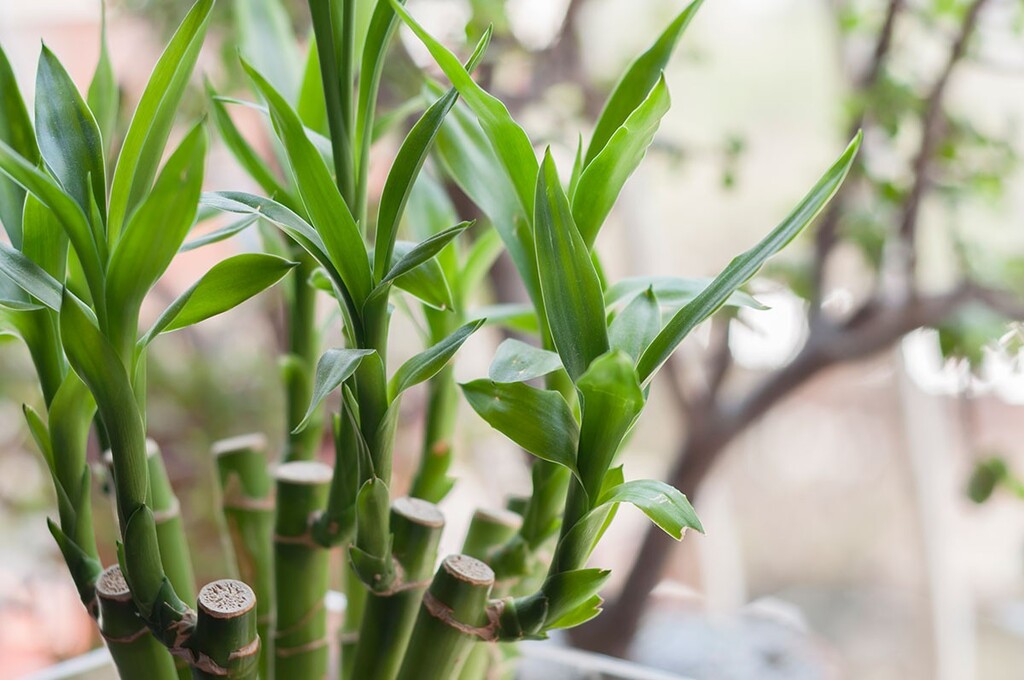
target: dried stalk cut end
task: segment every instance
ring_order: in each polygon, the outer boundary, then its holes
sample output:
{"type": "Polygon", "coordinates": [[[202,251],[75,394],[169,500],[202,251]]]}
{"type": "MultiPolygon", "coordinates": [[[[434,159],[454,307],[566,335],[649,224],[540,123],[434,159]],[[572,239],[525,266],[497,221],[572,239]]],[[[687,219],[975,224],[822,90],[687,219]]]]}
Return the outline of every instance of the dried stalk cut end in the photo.
{"type": "Polygon", "coordinates": [[[296,461],[281,464],[274,470],[274,475],[279,484],[304,485],[313,486],[330,483],[332,476],[332,470],[328,465],[315,461],[296,461]]]}
{"type": "Polygon", "coordinates": [[[239,616],[253,609],[256,605],[256,598],[254,592],[246,583],[233,579],[222,579],[210,583],[203,587],[198,596],[198,602],[199,610],[208,615],[218,618],[230,618],[239,616]]]}
{"type": "Polygon", "coordinates": [[[197,599],[197,622],[195,632],[188,645],[193,652],[193,678],[229,678],[233,680],[253,680],[257,677],[260,642],[257,632],[256,597],[249,585],[234,579],[222,579],[207,584],[201,589],[197,599]]]}
{"type": "Polygon", "coordinates": [[[495,576],[493,570],[485,563],[475,558],[462,554],[457,554],[446,557],[442,564],[444,571],[452,577],[467,584],[475,586],[493,586],[495,576]]]}
{"type": "Polygon", "coordinates": [[[444,526],[444,517],[437,505],[421,499],[409,497],[401,497],[392,502],[392,509],[394,513],[412,522],[426,527],[439,528],[444,526]]]}
{"type": "Polygon", "coordinates": [[[260,453],[264,453],[267,448],[267,439],[262,433],[249,433],[219,440],[213,443],[211,450],[213,456],[218,457],[233,453],[248,451],[260,453]]]}
{"type": "Polygon", "coordinates": [[[131,600],[131,595],[128,584],[119,566],[113,565],[102,572],[96,583],[96,590],[97,596],[101,598],[119,601],[131,600]]]}

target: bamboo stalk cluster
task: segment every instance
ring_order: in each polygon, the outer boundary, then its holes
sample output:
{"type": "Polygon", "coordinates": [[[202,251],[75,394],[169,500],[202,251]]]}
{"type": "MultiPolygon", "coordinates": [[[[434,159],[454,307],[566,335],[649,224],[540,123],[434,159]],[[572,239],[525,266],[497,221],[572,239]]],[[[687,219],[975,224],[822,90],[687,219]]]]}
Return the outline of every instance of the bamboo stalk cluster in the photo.
{"type": "Polygon", "coordinates": [[[684,495],[662,482],[626,479],[617,456],[644,408],[655,372],[690,331],[724,305],[758,305],[738,289],[813,219],[841,184],[860,142],[857,138],[788,216],[765,238],[706,285],[683,279],[637,279],[609,285],[593,245],[621,189],[642,159],[670,105],[663,70],[701,1],[687,6],[621,77],[564,184],[550,149],[539,162],[531,140],[502,104],[472,79],[492,36],[485,30],[465,63],[425,31],[399,0],[378,0],[361,23],[353,0],[309,0],[314,33],[303,69],[282,7],[269,0],[235,5],[240,25],[277,41],[254,52],[243,43],[242,65],[257,102],[226,98],[207,85],[212,121],[224,143],[263,191],[200,193],[207,142],[204,123],[194,126],[160,167],[166,143],[210,19],[214,0],[197,0],[167,45],[108,172],[119,102],[105,47],[86,100],[46,48],[40,60],[35,122],[30,121],[5,58],[0,58],[0,212],[11,243],[0,247],[0,270],[18,287],[0,303],[3,322],[27,343],[39,375],[47,416],[26,406],[27,423],[52,472],[60,521],[49,524],[87,607],[96,617],[122,677],[267,678],[483,678],[515,655],[509,643],[581,624],[598,614],[607,571],[586,564],[620,503],[632,503],[675,539],[702,525],[684,495]],[[262,435],[237,436],[213,446],[224,520],[240,577],[208,583],[197,593],[179,507],[157,446],[146,438],[146,350],[159,335],[203,321],[271,287],[286,276],[287,346],[281,360],[289,434],[278,461],[262,435]],[[475,514],[460,555],[437,554],[445,520],[437,505],[456,482],[449,476],[459,393],[480,417],[535,457],[532,495],[475,514]],[[264,225],[268,253],[235,255],[215,265],[143,331],[138,326],[141,301],[177,253],[230,237],[255,224],[264,225]],[[451,85],[445,89],[423,70],[407,102],[378,116],[377,102],[395,31],[403,23],[423,43],[451,85]],[[94,429],[108,451],[120,536],[117,565],[102,568],[92,532],[86,442],[94,429]],[[428,382],[427,413],[419,469],[408,497],[392,489],[394,447],[404,391],[428,382]],[[536,344],[509,339],[498,348],[487,377],[458,385],[449,363],[463,344],[488,322],[532,333],[536,344]],[[509,254],[531,298],[527,309],[473,310],[486,274],[502,251],[509,254]],[[390,371],[389,324],[397,308],[424,320],[425,349],[390,371]],[[253,106],[265,116],[283,167],[262,158],[234,125],[229,106],[253,106]],[[405,131],[379,196],[369,190],[370,147],[376,138],[405,131]],[[344,346],[323,350],[316,301],[323,296],[336,303],[344,346]],[[341,636],[331,640],[325,600],[331,584],[342,584],[348,602],[341,636]],[[186,242],[200,208],[239,216],[226,227],[186,242]],[[461,222],[444,185],[458,186],[487,219],[461,222]],[[320,459],[325,433],[333,444],[333,466],[320,459]],[[332,550],[343,555],[341,573],[332,573],[332,550]],[[418,240],[399,240],[403,227],[418,240]]]}

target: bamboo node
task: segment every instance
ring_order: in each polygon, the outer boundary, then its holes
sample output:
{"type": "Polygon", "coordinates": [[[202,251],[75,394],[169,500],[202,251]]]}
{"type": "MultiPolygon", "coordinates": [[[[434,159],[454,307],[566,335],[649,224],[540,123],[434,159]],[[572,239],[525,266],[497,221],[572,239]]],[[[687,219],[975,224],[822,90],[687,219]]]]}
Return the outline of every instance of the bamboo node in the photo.
{"type": "Polygon", "coordinates": [[[459,621],[454,616],[454,612],[449,606],[442,602],[428,590],[423,596],[422,603],[427,612],[433,617],[448,626],[455,629],[464,634],[476,637],[483,641],[488,642],[496,640],[498,636],[498,617],[501,611],[492,611],[491,607],[485,608],[489,623],[485,626],[472,626],[459,621]]]}

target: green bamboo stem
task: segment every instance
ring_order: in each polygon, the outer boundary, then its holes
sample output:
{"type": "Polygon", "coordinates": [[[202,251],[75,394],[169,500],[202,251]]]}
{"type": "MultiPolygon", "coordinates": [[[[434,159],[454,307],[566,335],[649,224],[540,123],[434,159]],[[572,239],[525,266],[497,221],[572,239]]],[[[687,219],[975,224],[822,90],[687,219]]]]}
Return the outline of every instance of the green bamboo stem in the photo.
{"type": "Polygon", "coordinates": [[[317,412],[301,432],[295,433],[294,429],[302,422],[310,402],[313,385],[313,377],[320,347],[316,315],[316,291],[309,282],[316,263],[301,248],[292,247],[292,257],[300,262],[291,279],[291,291],[288,312],[288,354],[285,360],[284,373],[288,434],[283,458],[285,462],[315,459],[323,429],[322,409],[317,412]]]}
{"type": "Polygon", "coordinates": [[[340,633],[341,666],[340,671],[341,680],[349,680],[354,677],[355,655],[355,649],[358,642],[360,628],[368,597],[368,589],[353,569],[349,563],[343,570],[344,591],[346,598],[346,604],[343,622],[340,633]]]}
{"type": "MultiPolygon", "coordinates": [[[[521,528],[522,522],[521,516],[509,510],[500,510],[478,509],[472,519],[462,549],[463,554],[479,559],[486,562],[495,549],[511,540],[521,528]]],[[[463,680],[483,680],[488,674],[488,669],[499,663],[503,655],[499,647],[490,645],[475,645],[471,651],[459,677],[463,680]]],[[[491,595],[496,599],[508,594],[508,585],[497,581],[491,595]]]]}
{"type": "Polygon", "coordinates": [[[212,450],[216,463],[221,491],[221,504],[241,580],[253,588],[259,607],[257,617],[257,629],[260,639],[260,677],[268,679],[272,677],[271,671],[273,655],[272,635],[274,618],[274,581],[273,558],[274,508],[274,483],[268,468],[266,453],[266,438],[258,434],[250,434],[214,442],[212,450]]]}
{"type": "Polygon", "coordinates": [[[388,593],[370,592],[363,612],[358,641],[354,653],[352,677],[362,680],[393,680],[397,675],[423,595],[429,581],[436,559],[438,545],[444,525],[444,518],[436,505],[420,499],[400,498],[391,503],[391,525],[393,540],[392,553],[398,565],[399,579],[388,593]]]}
{"type": "Polygon", "coordinates": [[[165,647],[155,638],[138,614],[130,591],[119,566],[115,565],[104,570],[96,583],[96,592],[99,608],[99,627],[120,677],[126,679],[145,678],[149,680],[175,680],[179,677],[172,657],[165,647]]]}
{"type": "Polygon", "coordinates": [[[257,601],[253,590],[243,582],[232,579],[223,579],[208,584],[201,589],[197,603],[197,624],[189,644],[200,650],[191,677],[195,680],[257,680],[259,676],[259,655],[260,639],[257,633],[257,601]]]}
{"type": "Polygon", "coordinates": [[[452,441],[458,409],[458,389],[452,366],[446,366],[429,381],[424,436],[418,471],[415,476],[410,495],[435,503],[443,499],[452,488],[453,483],[448,474],[452,458],[452,441]]]}
{"type": "Polygon", "coordinates": [[[147,438],[146,442],[150,484],[152,495],[151,505],[156,523],[157,537],[165,572],[175,591],[183,600],[190,601],[195,598],[195,581],[189,546],[180,512],[180,503],[174,492],[170,482],[159,446],[154,440],[147,438]]]}
{"type": "Polygon", "coordinates": [[[399,675],[399,680],[446,680],[458,677],[476,642],[493,639],[494,629],[489,625],[486,606],[494,580],[494,572],[482,561],[463,555],[451,555],[443,561],[424,597],[399,675]]]}
{"type": "Polygon", "coordinates": [[[325,504],[332,472],[329,466],[313,461],[300,461],[281,464],[274,472],[277,484],[277,511],[274,540],[276,627],[274,638],[274,670],[276,678],[287,679],[323,678],[327,672],[328,659],[327,614],[324,603],[329,581],[329,552],[314,542],[311,533],[312,520],[325,504]]]}

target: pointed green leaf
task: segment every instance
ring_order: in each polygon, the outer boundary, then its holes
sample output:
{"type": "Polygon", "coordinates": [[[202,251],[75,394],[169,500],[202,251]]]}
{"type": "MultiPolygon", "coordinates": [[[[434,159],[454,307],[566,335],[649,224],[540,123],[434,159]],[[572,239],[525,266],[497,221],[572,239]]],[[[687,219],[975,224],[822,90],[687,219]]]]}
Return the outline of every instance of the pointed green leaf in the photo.
{"type": "Polygon", "coordinates": [[[311,37],[307,51],[307,55],[302,80],[296,105],[296,112],[306,127],[322,134],[327,134],[326,107],[322,83],[322,76],[320,68],[315,37],[311,37]]]}
{"type": "Polygon", "coordinates": [[[590,568],[588,569],[574,569],[553,574],[547,578],[542,586],[542,590],[548,599],[548,610],[545,625],[545,629],[549,628],[547,621],[555,622],[573,612],[579,607],[590,602],[607,580],[611,572],[603,569],[590,568]]]}
{"type": "MultiPolygon", "coordinates": [[[[412,269],[394,279],[394,285],[414,296],[431,307],[441,310],[450,310],[454,304],[451,290],[443,269],[437,259],[427,259],[412,269]]],[[[394,267],[410,256],[417,247],[417,244],[403,241],[398,241],[395,245],[395,252],[392,259],[394,267]]]]}
{"type": "Polygon", "coordinates": [[[385,60],[397,23],[395,14],[388,2],[377,1],[375,5],[369,23],[360,61],[358,90],[355,114],[355,139],[359,142],[358,166],[365,177],[372,137],[366,133],[374,118],[380,80],[385,60]]]}
{"type": "Polygon", "coordinates": [[[281,200],[289,194],[270,167],[251,146],[236,126],[228,111],[223,99],[216,94],[211,84],[207,81],[206,88],[211,107],[213,121],[223,142],[239,164],[266,193],[281,200]]]}
{"type": "Polygon", "coordinates": [[[0,141],[0,170],[33,195],[56,215],[75,250],[86,276],[90,291],[94,294],[103,291],[103,278],[101,261],[89,222],[79,205],[61,189],[53,179],[23,158],[4,142],[0,141]]]}
{"type": "Polygon", "coordinates": [[[840,157],[789,215],[757,245],[734,259],[704,290],[673,317],[641,356],[637,367],[642,383],[646,385],[655,373],[690,331],[720,308],[732,293],[754,276],[766,260],[790,243],[820,212],[836,192],[848,173],[861,143],[862,136],[859,132],[840,157]]]}
{"type": "Polygon", "coordinates": [[[26,256],[60,282],[64,279],[67,268],[68,238],[59,221],[51,210],[45,206],[34,196],[30,194],[26,197],[23,220],[23,242],[21,250],[26,256]]]}
{"type": "Polygon", "coordinates": [[[502,342],[497,349],[489,370],[489,377],[493,382],[504,383],[525,382],[549,374],[562,368],[561,360],[556,353],[542,349],[513,338],[509,338],[502,342]]]}
{"type": "Polygon", "coordinates": [[[597,122],[584,161],[585,169],[605,147],[611,137],[646,98],[659,80],[680,37],[704,1],[694,0],[671,23],[652,46],[632,63],[613,90],[597,122]]]}
{"type": "Polygon", "coordinates": [[[114,329],[134,341],[138,310],[146,294],[172,261],[193,223],[201,190],[206,148],[206,136],[201,125],[196,125],[167,162],[154,185],[130,220],[112,255],[107,276],[108,305],[114,329]]]}
{"type": "Polygon", "coordinates": [[[362,305],[370,291],[371,275],[369,262],[361,233],[331,176],[330,171],[306,134],[298,116],[281,95],[277,93],[263,77],[250,66],[243,62],[248,75],[267,102],[275,130],[285,147],[302,202],[348,292],[357,305],[362,305]]]}
{"type": "Polygon", "coordinates": [[[55,55],[44,44],[40,54],[37,73],[35,107],[36,134],[41,154],[46,164],[67,192],[87,214],[90,208],[90,192],[95,199],[102,217],[106,209],[105,156],[100,131],[92,114],[70,77],[55,55]]]}
{"type": "Polygon", "coordinates": [[[309,420],[325,398],[345,381],[353,375],[364,357],[374,353],[374,350],[364,349],[328,349],[320,358],[316,368],[313,392],[311,402],[303,419],[292,432],[297,433],[305,429],[309,420]]]}
{"type": "Polygon", "coordinates": [[[201,47],[214,0],[197,0],[171,39],[153,70],[130,124],[120,152],[114,173],[110,193],[108,236],[113,244],[118,239],[122,228],[149,191],[157,170],[180,103],[201,47]]]}
{"type": "MultiPolygon", "coordinates": [[[[629,300],[651,288],[662,307],[680,307],[688,303],[710,284],[713,279],[705,278],[683,278],[663,276],[640,276],[622,279],[611,285],[605,292],[605,302],[608,307],[625,300],[629,300]]],[[[753,297],[741,290],[733,292],[725,302],[725,306],[748,307],[761,310],[768,309],[753,297]]]]}
{"type": "Polygon", "coordinates": [[[113,145],[120,105],[120,94],[109,53],[108,47],[106,13],[106,1],[101,3],[101,28],[100,53],[96,68],[87,93],[88,106],[95,118],[104,144],[105,153],[108,153],[113,145]]]}
{"type": "Polygon", "coordinates": [[[608,141],[604,149],[593,159],[582,173],[572,195],[572,209],[574,219],[585,243],[591,248],[603,224],[615,203],[623,186],[642,161],[658,129],[661,120],[670,107],[670,100],[663,76],[647,97],[629,116],[608,141]]]}
{"type": "Polygon", "coordinates": [[[500,304],[483,306],[471,309],[467,314],[468,319],[486,319],[486,325],[498,325],[517,332],[536,335],[540,334],[540,327],[536,312],[530,303],[506,303],[500,304]]]}
{"type": "Polygon", "coordinates": [[[582,416],[581,421],[578,465],[584,488],[591,500],[596,499],[622,442],[631,429],[644,406],[644,399],[631,357],[620,351],[612,351],[596,359],[577,383],[582,416]]]}
{"type": "Polygon", "coordinates": [[[609,340],[612,348],[625,351],[635,362],[661,329],[661,313],[658,300],[652,287],[638,295],[615,317],[609,327],[609,340]]]}
{"type": "MultiPolygon", "coordinates": [[[[381,195],[376,226],[374,268],[374,275],[379,280],[383,278],[389,265],[400,222],[415,182],[445,118],[458,99],[458,89],[452,88],[431,105],[417,121],[405,138],[395,158],[381,195]]],[[[491,36],[488,30],[478,44],[470,61],[471,66],[481,58],[491,36]]]]}
{"type": "Polygon", "coordinates": [[[292,30],[290,17],[278,0],[244,0],[231,3],[233,11],[241,55],[267,77],[268,81],[291,102],[295,102],[302,68],[300,58],[292,30]]]}
{"type": "Polygon", "coordinates": [[[601,504],[625,502],[632,504],[645,513],[658,527],[677,540],[681,540],[685,529],[690,528],[704,534],[704,530],[692,506],[681,492],[666,483],[654,480],[633,480],[617,486],[607,491],[600,499],[601,504]]]}
{"type": "Polygon", "coordinates": [[[567,199],[562,189],[553,158],[548,149],[538,179],[535,223],[537,258],[545,312],[555,346],[570,377],[575,381],[585,372],[591,361],[609,349],[601,284],[587,248],[574,223],[567,199]]]}
{"type": "Polygon", "coordinates": [[[521,209],[527,214],[531,213],[539,165],[528,137],[521,127],[514,121],[505,105],[478,85],[463,66],[455,55],[426,32],[397,0],[389,0],[395,11],[423,43],[439,66],[475,114],[514,185],[521,209]]]}
{"type": "Polygon", "coordinates": [[[483,320],[468,323],[462,326],[446,338],[406,361],[396,372],[388,384],[389,399],[393,400],[400,394],[410,387],[430,379],[447,364],[466,340],[483,325],[483,320]]]}
{"type": "Polygon", "coordinates": [[[220,262],[212,268],[196,283],[178,297],[161,315],[139,344],[144,346],[159,334],[169,332],[195,324],[227,311],[274,285],[298,264],[273,255],[248,253],[234,256],[220,262]]]}
{"type": "Polygon", "coordinates": [[[457,225],[432,236],[403,253],[382,278],[382,284],[392,281],[408,273],[433,258],[453,240],[464,231],[474,225],[475,221],[464,221],[457,225]]]}
{"type": "Polygon", "coordinates": [[[21,253],[0,242],[0,271],[33,297],[52,310],[59,311],[61,303],[62,291],[62,285],[45,271],[21,253]]]}
{"type": "Polygon", "coordinates": [[[477,380],[460,385],[469,404],[485,421],[524,449],[541,459],[561,465],[576,473],[577,465],[576,456],[579,437],[579,428],[566,401],[558,392],[538,389],[524,383],[497,383],[490,380],[477,380]]]}
{"type": "Polygon", "coordinates": [[[248,215],[232,222],[223,227],[186,242],[179,248],[178,252],[183,253],[214,243],[220,242],[229,238],[245,230],[250,226],[258,221],[259,215],[248,215]]]}
{"type": "Polygon", "coordinates": [[[503,246],[500,235],[497,231],[489,228],[478,235],[470,247],[465,259],[459,278],[459,289],[464,292],[471,293],[477,290],[503,251],[503,246]]]}
{"type": "MultiPolygon", "coordinates": [[[[34,165],[39,162],[39,153],[31,121],[6,54],[0,48],[0,141],[9,146],[15,153],[28,160],[29,164],[34,165]]],[[[22,207],[25,196],[25,192],[21,185],[0,174],[0,221],[8,235],[13,246],[17,249],[21,249],[21,229],[22,207]]]]}

